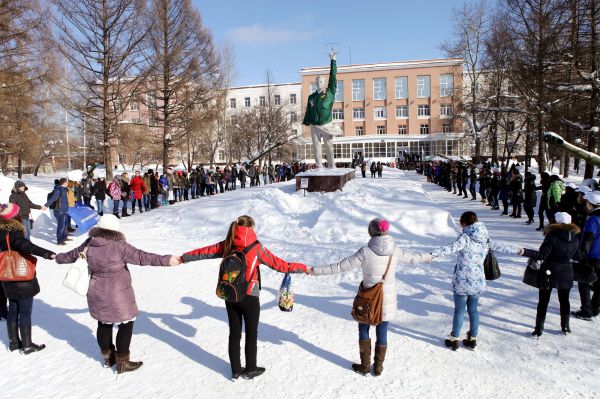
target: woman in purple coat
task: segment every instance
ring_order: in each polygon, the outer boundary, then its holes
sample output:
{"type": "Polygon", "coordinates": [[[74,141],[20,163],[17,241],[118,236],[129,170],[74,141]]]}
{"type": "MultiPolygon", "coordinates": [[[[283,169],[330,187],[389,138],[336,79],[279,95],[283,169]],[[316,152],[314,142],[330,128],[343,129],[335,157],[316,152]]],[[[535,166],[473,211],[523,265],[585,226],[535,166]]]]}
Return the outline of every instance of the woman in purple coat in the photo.
{"type": "Polygon", "coordinates": [[[142,366],[142,362],[131,362],[129,349],[133,330],[133,324],[138,312],[130,273],[127,266],[128,263],[145,266],[153,265],[158,266],[173,266],[180,263],[179,258],[168,255],[164,256],[145,252],[134,247],[127,243],[125,237],[119,230],[119,219],[113,215],[103,215],[96,228],[90,230],[89,237],[81,246],[69,252],[57,255],[56,260],[58,264],[74,263],[87,247],[86,258],[91,275],[87,297],[89,309],[91,316],[98,321],[97,340],[104,358],[104,366],[108,368],[117,365],[117,373],[121,373],[135,370],[142,366]],[[118,332],[116,338],[116,352],[113,343],[113,324],[118,324],[118,332]]]}

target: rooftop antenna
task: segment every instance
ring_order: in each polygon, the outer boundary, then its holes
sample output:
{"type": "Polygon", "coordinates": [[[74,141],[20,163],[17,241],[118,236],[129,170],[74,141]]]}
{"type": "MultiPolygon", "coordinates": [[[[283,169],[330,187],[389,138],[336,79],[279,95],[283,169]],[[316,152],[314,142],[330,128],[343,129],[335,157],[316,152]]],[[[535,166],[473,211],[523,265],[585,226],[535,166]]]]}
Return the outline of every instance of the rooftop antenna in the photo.
{"type": "Polygon", "coordinates": [[[327,47],[330,47],[329,51],[330,53],[333,52],[337,53],[336,48],[336,46],[339,46],[339,43],[333,42],[329,42],[331,43],[327,43],[327,47]]]}

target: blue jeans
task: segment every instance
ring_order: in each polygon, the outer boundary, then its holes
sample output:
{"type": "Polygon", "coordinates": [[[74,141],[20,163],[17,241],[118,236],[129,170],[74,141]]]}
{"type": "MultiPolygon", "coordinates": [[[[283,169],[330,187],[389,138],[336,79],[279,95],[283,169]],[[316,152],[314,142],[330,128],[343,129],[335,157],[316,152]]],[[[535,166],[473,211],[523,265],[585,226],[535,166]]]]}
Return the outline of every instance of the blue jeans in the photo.
{"type": "Polygon", "coordinates": [[[33,302],[33,297],[21,300],[15,300],[9,299],[9,306],[7,318],[7,323],[15,323],[23,326],[27,325],[31,325],[31,318],[33,302]]]}
{"type": "MultiPolygon", "coordinates": [[[[376,345],[387,345],[387,334],[389,322],[387,321],[383,321],[376,326],[376,338],[377,336],[376,345]]],[[[369,340],[369,333],[370,325],[366,324],[359,323],[358,328],[359,326],[359,340],[369,340]]]]}
{"type": "Polygon", "coordinates": [[[104,212],[104,202],[105,201],[96,199],[97,209],[97,211],[99,214],[104,212]]]}
{"type": "Polygon", "coordinates": [[[113,214],[118,214],[119,212],[119,206],[120,200],[113,200],[113,214]]]}
{"type": "Polygon", "coordinates": [[[478,295],[462,295],[454,294],[454,299],[455,307],[453,321],[453,326],[451,335],[456,338],[460,337],[460,334],[464,320],[465,312],[465,306],[469,315],[470,327],[470,333],[472,337],[477,337],[479,325],[479,320],[478,309],[477,309],[479,297],[478,295]]]}
{"type": "Polygon", "coordinates": [[[69,221],[67,213],[59,212],[54,211],[54,215],[57,221],[57,243],[65,242],[67,238],[67,229],[69,221]]]}
{"type": "Polygon", "coordinates": [[[151,206],[151,199],[150,194],[143,194],[143,205],[145,210],[150,210],[151,206]]]}
{"type": "Polygon", "coordinates": [[[30,219],[26,219],[22,221],[23,226],[24,224],[25,230],[25,238],[28,240],[30,240],[31,232],[31,221],[30,219]]]}

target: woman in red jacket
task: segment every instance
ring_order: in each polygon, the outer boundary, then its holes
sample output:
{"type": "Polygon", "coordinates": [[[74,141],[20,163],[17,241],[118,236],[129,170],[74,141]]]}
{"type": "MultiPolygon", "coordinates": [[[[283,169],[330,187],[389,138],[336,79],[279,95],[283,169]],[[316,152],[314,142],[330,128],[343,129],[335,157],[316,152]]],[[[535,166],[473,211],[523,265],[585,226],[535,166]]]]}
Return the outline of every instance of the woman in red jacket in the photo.
{"type": "Polygon", "coordinates": [[[226,302],[226,306],[230,329],[229,342],[229,354],[232,372],[232,379],[235,380],[244,374],[249,380],[264,373],[265,368],[257,366],[257,337],[260,308],[259,296],[260,290],[260,278],[259,265],[264,264],[276,271],[283,273],[308,273],[308,268],[302,263],[289,263],[279,258],[272,253],[258,241],[254,230],[255,224],[254,220],[249,216],[244,215],[232,222],[226,237],[224,241],[186,253],[182,257],[182,262],[189,262],[206,259],[223,258],[235,250],[241,251],[246,250],[247,267],[246,272],[246,279],[248,286],[245,298],[240,302],[226,302]],[[241,368],[240,351],[240,346],[242,327],[242,317],[245,323],[246,341],[245,345],[246,369],[241,368]]]}
{"type": "Polygon", "coordinates": [[[140,213],[143,213],[142,202],[143,194],[147,189],[146,185],[143,179],[140,175],[140,171],[136,171],[134,176],[131,180],[129,184],[131,189],[133,193],[132,195],[133,199],[132,208],[132,214],[136,213],[135,212],[135,207],[137,201],[137,205],[138,203],[140,213]]]}

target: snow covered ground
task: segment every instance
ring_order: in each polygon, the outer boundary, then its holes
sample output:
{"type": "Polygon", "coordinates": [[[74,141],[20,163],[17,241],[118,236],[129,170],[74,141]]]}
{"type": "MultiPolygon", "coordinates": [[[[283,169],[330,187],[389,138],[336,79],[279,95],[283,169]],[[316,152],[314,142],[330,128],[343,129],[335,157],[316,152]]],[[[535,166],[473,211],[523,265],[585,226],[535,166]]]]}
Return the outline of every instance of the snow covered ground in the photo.
{"type": "MultiPolygon", "coordinates": [[[[401,266],[396,272],[398,284],[398,315],[390,325],[388,352],[382,377],[361,377],[350,370],[350,362],[358,360],[357,326],[350,316],[350,307],[360,280],[359,271],[331,277],[293,276],[296,304],[292,313],[281,313],[275,301],[282,276],[263,266],[262,314],[259,330],[259,364],[267,368],[266,374],[255,380],[231,382],[227,351],[227,320],[223,302],[214,295],[218,260],[206,261],[169,268],[131,267],[140,314],[133,330],[132,359],[145,361],[141,370],[121,376],[101,367],[95,336],[96,323],[88,313],[85,299],[63,288],[61,283],[68,268],[41,259],[37,272],[43,290],[34,300],[34,341],[48,345],[45,351],[27,356],[1,351],[2,397],[121,398],[214,398],[219,397],[276,398],[429,397],[433,398],[484,397],[600,397],[600,380],[596,377],[600,356],[598,322],[571,321],[572,336],[561,336],[556,295],[552,299],[544,334],[538,342],[531,338],[538,292],[520,282],[526,259],[498,254],[503,276],[492,284],[480,302],[481,322],[478,350],[453,352],[443,347],[443,338],[450,332],[453,307],[450,280],[455,258],[447,258],[429,265],[401,266]]],[[[288,260],[315,265],[331,262],[352,254],[368,241],[367,222],[380,215],[391,221],[391,233],[398,244],[420,252],[447,243],[456,237],[456,220],[464,210],[473,209],[487,225],[493,238],[534,248],[540,245],[543,236],[533,228],[476,203],[453,196],[413,173],[386,169],[382,180],[356,178],[342,192],[325,194],[294,192],[294,182],[252,188],[166,207],[123,220],[123,230],[132,244],[149,251],[176,254],[223,239],[230,221],[244,213],[255,217],[260,240],[275,253],[288,260]]],[[[56,251],[51,215],[38,212],[32,241],[56,251]]],[[[43,202],[54,177],[27,178],[32,199],[43,202]]],[[[6,202],[12,181],[0,176],[0,202],[6,202]]],[[[571,295],[572,309],[580,306],[576,288],[571,295]]],[[[6,330],[0,327],[0,341],[7,343],[6,330]]],[[[85,239],[76,237],[70,249],[85,239]]]]}

